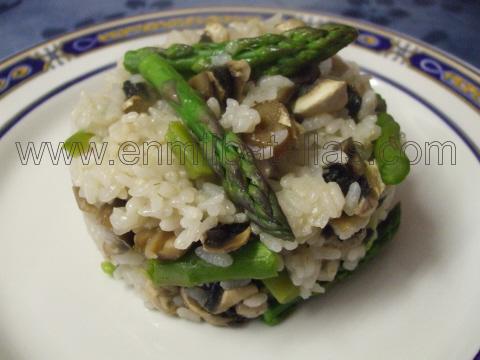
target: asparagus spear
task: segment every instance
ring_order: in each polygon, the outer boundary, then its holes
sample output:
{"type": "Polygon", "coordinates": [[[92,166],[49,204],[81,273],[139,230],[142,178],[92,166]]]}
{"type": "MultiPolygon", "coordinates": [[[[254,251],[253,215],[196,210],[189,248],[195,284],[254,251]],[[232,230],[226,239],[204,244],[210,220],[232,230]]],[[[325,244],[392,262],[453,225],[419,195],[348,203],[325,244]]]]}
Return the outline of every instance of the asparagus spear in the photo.
{"type": "Polygon", "coordinates": [[[184,164],[186,170],[189,178],[194,180],[200,178],[210,179],[216,175],[214,173],[206,162],[204,157],[199,148],[198,144],[192,137],[188,131],[181,122],[170,122],[166,135],[166,139],[171,145],[171,149],[180,162],[184,164]]]}
{"type": "MultiPolygon", "coordinates": [[[[379,224],[377,228],[377,237],[368,250],[364,258],[360,262],[358,266],[362,266],[376,256],[386,243],[391,240],[399,228],[401,216],[401,208],[399,203],[390,211],[386,219],[379,224]]],[[[277,300],[272,300],[268,309],[263,315],[263,321],[268,325],[272,326],[279,323],[293,311],[300,303],[304,301],[300,296],[288,302],[282,303],[277,300]]],[[[325,285],[328,289],[340,281],[352,275],[356,271],[350,271],[342,268],[337,274],[333,281],[325,285]]]]}
{"type": "Polygon", "coordinates": [[[157,54],[151,53],[142,59],[138,66],[138,70],[145,79],[152,84],[159,93],[171,106],[200,143],[203,152],[209,164],[222,180],[222,184],[227,194],[234,203],[244,209],[251,220],[268,233],[284,239],[293,239],[293,235],[287,220],[280,207],[275,195],[255,165],[253,156],[248,148],[234,132],[225,132],[202,98],[164,58],[157,54]]]}
{"type": "Polygon", "coordinates": [[[263,279],[277,276],[278,272],[278,255],[269,250],[259,240],[250,242],[231,254],[233,258],[233,264],[228,267],[219,267],[206,262],[196,256],[193,251],[176,261],[162,262],[155,260],[150,260],[147,264],[147,272],[155,284],[162,286],[167,286],[172,285],[189,287],[202,284],[229,280],[252,279],[263,279]]]}
{"type": "Polygon", "coordinates": [[[374,144],[374,154],[382,179],[385,184],[392,185],[398,184],[404,180],[410,171],[410,164],[409,160],[401,146],[400,133],[400,126],[389,114],[385,112],[378,113],[377,124],[381,129],[381,134],[374,144]]]}
{"type": "Polygon", "coordinates": [[[336,24],[324,24],[318,28],[306,27],[296,28],[280,34],[267,34],[253,38],[244,38],[221,43],[199,43],[191,46],[182,44],[175,44],[166,49],[149,47],[134,51],[127,52],[124,59],[124,67],[131,72],[137,72],[141,60],[152,53],[157,53],[178,71],[187,76],[204,71],[212,66],[212,56],[224,53],[228,54],[235,60],[246,60],[253,70],[254,76],[279,74],[286,76],[291,76],[303,69],[309,64],[327,59],[356,39],[357,31],[353,28],[346,25],[336,24]]]}

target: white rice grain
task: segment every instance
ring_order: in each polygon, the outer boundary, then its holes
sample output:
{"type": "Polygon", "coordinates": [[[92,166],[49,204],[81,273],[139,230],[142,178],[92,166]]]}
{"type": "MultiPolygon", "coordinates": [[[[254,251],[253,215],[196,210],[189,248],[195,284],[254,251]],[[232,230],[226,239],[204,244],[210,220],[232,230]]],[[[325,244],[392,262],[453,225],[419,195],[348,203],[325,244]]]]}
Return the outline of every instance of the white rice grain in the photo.
{"type": "Polygon", "coordinates": [[[210,253],[204,250],[203,247],[197,247],[195,250],[195,254],[200,258],[205,261],[213,265],[220,267],[228,267],[233,264],[233,259],[230,254],[225,253],[213,254],[215,253],[210,253]]]}

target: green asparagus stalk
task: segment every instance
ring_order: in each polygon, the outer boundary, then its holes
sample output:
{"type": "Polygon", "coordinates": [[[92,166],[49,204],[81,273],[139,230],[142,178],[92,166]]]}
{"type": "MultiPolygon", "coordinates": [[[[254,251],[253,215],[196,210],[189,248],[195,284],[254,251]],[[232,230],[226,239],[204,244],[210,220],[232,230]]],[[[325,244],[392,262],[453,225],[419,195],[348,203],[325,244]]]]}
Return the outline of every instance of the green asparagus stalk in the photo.
{"type": "Polygon", "coordinates": [[[267,279],[262,280],[265,286],[272,296],[281,304],[286,304],[292,301],[298,297],[300,293],[299,288],[294,285],[291,280],[287,272],[283,271],[278,277],[267,279]]]}
{"type": "Polygon", "coordinates": [[[374,154],[382,179],[385,184],[392,185],[398,184],[404,180],[410,171],[410,163],[408,158],[401,147],[400,130],[399,124],[386,112],[379,112],[377,118],[377,124],[381,129],[381,134],[374,144],[374,154]]]}
{"type": "Polygon", "coordinates": [[[83,130],[79,130],[67,139],[65,141],[63,147],[72,157],[76,157],[87,151],[88,151],[90,145],[89,141],[94,135],[94,134],[87,132],[83,130]]]}
{"type": "Polygon", "coordinates": [[[171,122],[169,125],[166,135],[166,139],[171,146],[171,149],[179,161],[184,164],[188,177],[193,180],[200,178],[208,179],[213,178],[215,174],[208,165],[197,143],[193,138],[185,127],[181,122],[171,122]]]}
{"type": "Polygon", "coordinates": [[[353,28],[346,25],[336,24],[324,24],[318,28],[304,27],[293,29],[280,34],[266,34],[258,37],[238,39],[221,43],[200,43],[192,45],[175,44],[166,49],[149,47],[134,51],[127,52],[124,59],[124,67],[131,72],[137,72],[142,59],[154,52],[163,58],[178,71],[184,75],[189,76],[204,71],[212,66],[212,57],[221,54],[229,54],[233,60],[246,60],[253,70],[254,76],[267,75],[278,75],[291,76],[304,69],[307,65],[327,59],[356,39],[357,31],[353,28]]]}
{"type": "Polygon", "coordinates": [[[209,283],[221,281],[248,279],[263,279],[277,276],[279,262],[278,255],[267,248],[259,240],[251,241],[236,251],[232,253],[233,261],[232,265],[225,267],[219,267],[206,262],[198,257],[192,251],[180,259],[175,261],[163,262],[156,260],[150,260],[147,264],[147,272],[154,283],[160,286],[182,286],[189,287],[209,283]]]}
{"type": "MultiPolygon", "coordinates": [[[[394,236],[399,229],[401,217],[401,208],[399,203],[390,211],[386,219],[379,224],[377,228],[377,237],[368,250],[365,256],[360,262],[357,268],[364,265],[377,256],[379,252],[394,236]]],[[[268,325],[272,326],[279,323],[293,311],[300,303],[304,301],[301,297],[297,297],[289,302],[283,303],[276,299],[271,302],[268,309],[263,315],[263,321],[268,325]]],[[[333,286],[337,283],[351,276],[356,271],[351,271],[344,269],[340,269],[337,274],[333,282],[327,283],[324,287],[329,288],[333,286]]],[[[267,280],[271,281],[272,279],[267,280]]]]}
{"type": "Polygon", "coordinates": [[[146,80],[152,84],[159,93],[171,106],[179,116],[187,127],[201,144],[202,151],[211,167],[222,180],[222,184],[227,194],[234,203],[244,209],[250,219],[265,231],[275,236],[288,240],[293,239],[293,234],[285,216],[280,207],[274,193],[255,165],[253,156],[248,148],[234,132],[225,132],[202,98],[164,58],[157,54],[148,54],[138,65],[138,71],[146,80]]]}

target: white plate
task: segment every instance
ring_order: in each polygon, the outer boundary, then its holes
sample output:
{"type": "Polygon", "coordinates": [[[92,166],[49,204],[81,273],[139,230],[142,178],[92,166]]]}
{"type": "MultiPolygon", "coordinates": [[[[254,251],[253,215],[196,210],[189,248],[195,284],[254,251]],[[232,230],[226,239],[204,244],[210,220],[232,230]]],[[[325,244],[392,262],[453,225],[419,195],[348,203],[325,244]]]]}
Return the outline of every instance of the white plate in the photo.
{"type": "Polygon", "coordinates": [[[88,235],[71,193],[67,166],[55,166],[45,161],[40,165],[21,165],[15,143],[50,141],[56,145],[70,134],[69,113],[81,89],[93,89],[101,84],[106,66],[118,59],[126,49],[149,44],[172,26],[187,27],[201,25],[212,12],[229,22],[228,16],[266,16],[274,11],[266,9],[218,9],[185,10],[124,19],[57,38],[19,55],[0,65],[1,140],[0,145],[1,180],[0,321],[0,359],[159,359],[163,358],[228,359],[260,358],[265,359],[447,359],[472,360],[480,346],[480,231],[478,227],[480,198],[480,160],[479,75],[477,70],[414,40],[370,25],[328,15],[296,14],[314,22],[327,19],[352,24],[363,31],[358,43],[343,51],[342,55],[359,63],[365,70],[375,72],[374,87],[387,99],[390,110],[401,124],[408,137],[422,148],[431,141],[450,142],[455,148],[455,166],[447,155],[442,166],[433,154],[427,166],[425,153],[401,188],[399,196],[403,204],[403,220],[400,232],[382,255],[353,277],[324,296],[309,302],[280,326],[269,328],[258,322],[236,329],[226,329],[191,323],[146,310],[140,300],[120,282],[112,281],[99,270],[100,255],[88,235]],[[84,52],[80,55],[65,54],[75,50],[84,52]]]}

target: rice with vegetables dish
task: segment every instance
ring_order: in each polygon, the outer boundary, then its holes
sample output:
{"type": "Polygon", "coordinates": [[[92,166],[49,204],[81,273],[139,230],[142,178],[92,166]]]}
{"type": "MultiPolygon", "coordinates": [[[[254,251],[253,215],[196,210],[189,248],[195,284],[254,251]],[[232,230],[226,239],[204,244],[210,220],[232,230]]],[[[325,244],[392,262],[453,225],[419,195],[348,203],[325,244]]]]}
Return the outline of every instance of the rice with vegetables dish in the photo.
{"type": "Polygon", "coordinates": [[[400,224],[400,207],[394,204],[395,188],[409,173],[409,161],[401,151],[402,139],[399,126],[387,112],[386,103],[371,87],[368,76],[361,73],[356,65],[335,54],[356,39],[356,30],[344,25],[328,24],[313,28],[296,19],[284,20],[277,16],[266,21],[252,20],[228,24],[210,23],[203,29],[171,32],[156,46],[127,52],[117,68],[106,76],[104,89],[94,94],[83,93],[73,113],[75,132],[64,144],[73,157],[71,169],[74,193],[90,233],[105,258],[102,267],[105,272],[133,287],[143,298],[147,307],[194,321],[206,321],[215,325],[231,325],[259,317],[271,325],[278,323],[299,303],[326,290],[376,254],[381,246],[393,236],[400,224]],[[102,163],[84,162],[84,153],[101,147],[107,143],[102,163]]]}

